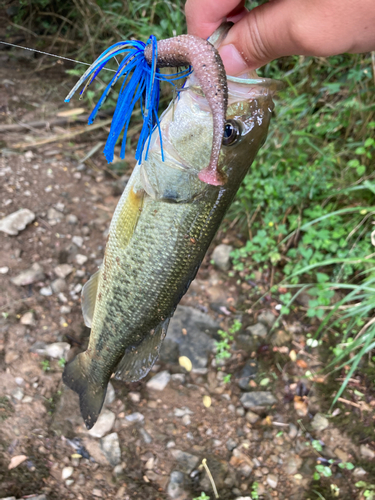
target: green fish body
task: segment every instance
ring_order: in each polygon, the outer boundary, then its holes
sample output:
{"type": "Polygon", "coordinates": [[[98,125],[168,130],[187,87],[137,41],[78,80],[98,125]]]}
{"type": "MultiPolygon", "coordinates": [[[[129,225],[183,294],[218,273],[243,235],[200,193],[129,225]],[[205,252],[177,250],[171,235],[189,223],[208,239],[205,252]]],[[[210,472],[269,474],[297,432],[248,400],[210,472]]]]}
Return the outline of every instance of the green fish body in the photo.
{"type": "Polygon", "coordinates": [[[159,134],[153,133],[148,158],[137,164],[116,209],[111,224],[102,267],[84,286],[82,300],[85,323],[91,330],[88,348],[65,367],[63,381],[79,394],[82,415],[88,428],[94,426],[102,407],[108,382],[112,374],[125,381],[137,381],[148,373],[158,356],[161,343],[166,334],[169,320],[181,298],[186,293],[219,226],[257,152],[265,140],[273,107],[270,83],[261,80],[250,83],[228,82],[229,97],[226,132],[219,158],[219,168],[227,175],[224,186],[207,185],[198,179],[198,173],[207,166],[210,157],[213,133],[213,121],[209,106],[192,76],[178,98],[172,102],[161,118],[161,127],[165,161],[162,161],[159,134]]]}

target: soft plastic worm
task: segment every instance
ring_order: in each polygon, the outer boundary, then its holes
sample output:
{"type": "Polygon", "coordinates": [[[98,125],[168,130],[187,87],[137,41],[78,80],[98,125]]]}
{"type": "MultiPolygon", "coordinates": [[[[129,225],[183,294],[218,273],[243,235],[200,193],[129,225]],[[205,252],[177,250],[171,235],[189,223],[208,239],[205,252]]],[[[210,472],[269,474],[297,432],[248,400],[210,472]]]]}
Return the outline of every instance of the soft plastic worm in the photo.
{"type": "MultiPolygon", "coordinates": [[[[225,176],[218,169],[218,162],[224,131],[228,97],[226,75],[222,61],[218,52],[212,44],[205,40],[192,35],[181,35],[173,38],[157,41],[157,67],[174,67],[191,65],[208,102],[213,115],[213,139],[211,155],[209,165],[199,173],[199,179],[207,184],[220,185],[224,184],[225,176]]],[[[147,45],[144,51],[145,58],[151,66],[152,60],[152,45],[147,45]]]]}

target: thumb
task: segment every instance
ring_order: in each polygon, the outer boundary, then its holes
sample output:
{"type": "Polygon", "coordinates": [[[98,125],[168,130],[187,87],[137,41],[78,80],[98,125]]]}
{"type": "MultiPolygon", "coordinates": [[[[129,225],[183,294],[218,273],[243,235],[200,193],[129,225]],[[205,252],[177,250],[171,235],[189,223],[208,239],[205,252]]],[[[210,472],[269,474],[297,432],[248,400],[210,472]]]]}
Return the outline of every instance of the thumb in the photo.
{"type": "Polygon", "coordinates": [[[253,9],[238,21],[229,31],[219,50],[227,73],[234,76],[239,75],[249,70],[256,69],[281,56],[294,54],[296,50],[296,44],[293,40],[292,19],[292,10],[290,4],[295,2],[288,0],[275,0],[253,9]]]}

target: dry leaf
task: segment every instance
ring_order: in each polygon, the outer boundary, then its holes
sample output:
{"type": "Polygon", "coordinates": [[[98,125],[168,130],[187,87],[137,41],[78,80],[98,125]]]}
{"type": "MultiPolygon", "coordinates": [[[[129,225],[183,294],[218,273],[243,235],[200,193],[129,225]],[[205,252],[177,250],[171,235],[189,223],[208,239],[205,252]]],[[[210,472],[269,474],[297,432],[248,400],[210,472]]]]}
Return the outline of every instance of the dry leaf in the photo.
{"type": "Polygon", "coordinates": [[[308,407],[306,401],[300,397],[299,396],[295,396],[294,399],[294,407],[299,417],[300,416],[306,416],[308,412],[308,407]]]}
{"type": "Polygon", "coordinates": [[[85,108],[76,108],[72,109],[59,112],[57,115],[59,117],[64,117],[77,116],[84,113],[85,112],[85,108]]]}
{"type": "Polygon", "coordinates": [[[294,362],[295,362],[297,358],[297,354],[296,354],[295,350],[291,350],[289,354],[290,359],[294,362]]]}
{"type": "Polygon", "coordinates": [[[28,458],[26,455],[19,455],[11,458],[11,460],[8,466],[8,471],[17,467],[22,463],[28,458]]]}
{"type": "Polygon", "coordinates": [[[297,366],[299,366],[301,368],[306,369],[308,365],[307,364],[304,360],[300,359],[296,361],[297,366]]]}
{"type": "Polygon", "coordinates": [[[180,357],[179,358],[179,362],[180,366],[181,366],[186,369],[186,371],[190,372],[192,369],[192,364],[191,360],[187,357],[186,356],[182,356],[180,357]]]}
{"type": "Polygon", "coordinates": [[[212,402],[211,397],[207,395],[206,395],[204,396],[203,397],[203,405],[207,408],[209,408],[211,406],[212,402]]]}

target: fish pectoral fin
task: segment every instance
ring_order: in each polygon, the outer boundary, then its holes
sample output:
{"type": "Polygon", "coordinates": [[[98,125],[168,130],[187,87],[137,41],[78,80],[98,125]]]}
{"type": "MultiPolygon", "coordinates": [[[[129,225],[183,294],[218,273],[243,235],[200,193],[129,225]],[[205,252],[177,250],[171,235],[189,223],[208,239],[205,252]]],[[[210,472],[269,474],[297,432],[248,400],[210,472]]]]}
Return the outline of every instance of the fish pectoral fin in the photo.
{"type": "Polygon", "coordinates": [[[81,297],[82,311],[85,324],[87,327],[91,328],[95,309],[96,297],[97,293],[100,274],[101,270],[100,269],[95,273],[90,278],[85,284],[82,290],[81,297]]]}
{"type": "Polygon", "coordinates": [[[160,348],[165,337],[169,324],[170,318],[163,321],[152,331],[148,335],[138,346],[132,346],[128,348],[118,365],[115,374],[115,378],[128,382],[135,382],[146,376],[158,358],[159,356],[160,348]]]}

